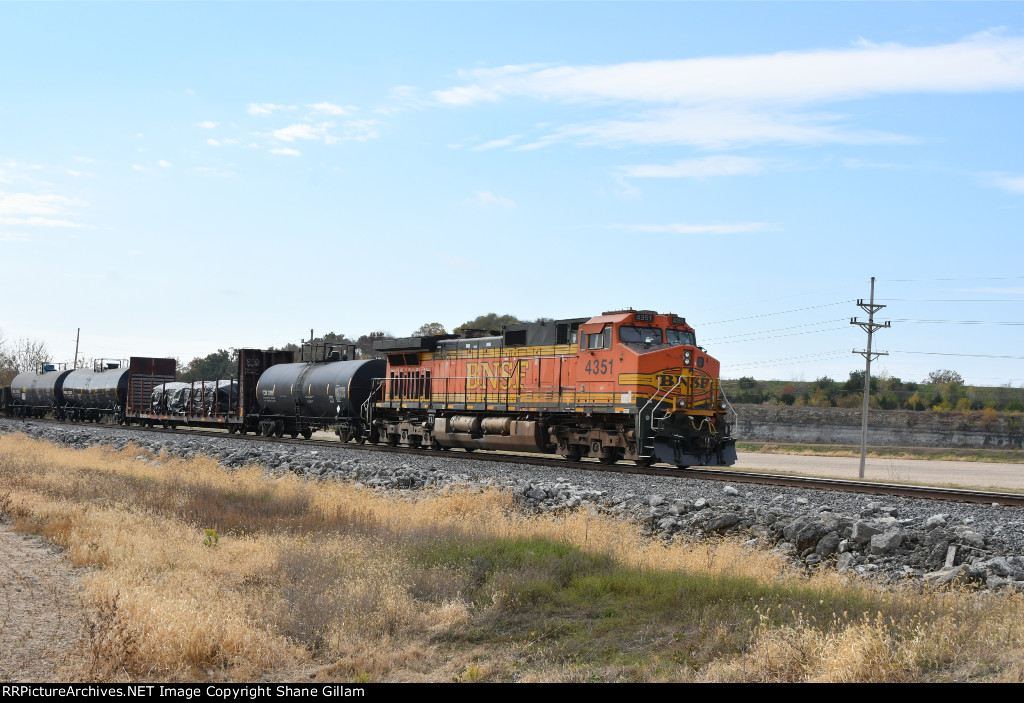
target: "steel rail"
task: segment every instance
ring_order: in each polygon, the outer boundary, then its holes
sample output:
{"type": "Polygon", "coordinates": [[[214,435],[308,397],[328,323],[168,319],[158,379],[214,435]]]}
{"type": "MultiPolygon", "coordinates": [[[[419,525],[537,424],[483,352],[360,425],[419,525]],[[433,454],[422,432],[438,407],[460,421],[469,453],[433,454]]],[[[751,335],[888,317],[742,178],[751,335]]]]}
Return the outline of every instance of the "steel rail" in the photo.
{"type": "MultiPolygon", "coordinates": [[[[552,468],[635,474],[671,478],[682,478],[867,494],[873,495],[988,504],[996,503],[1001,506],[1024,507],[1024,494],[905,484],[884,483],[849,479],[838,479],[737,471],[706,468],[675,468],[643,467],[627,464],[602,464],[595,460],[568,461],[563,459],[553,459],[548,455],[536,455],[495,452],[483,453],[464,451],[453,454],[464,460],[503,463],[514,463],[552,468]]],[[[34,419],[29,421],[63,426],[74,425],[138,431],[152,433],[280,443],[295,446],[384,452],[422,456],[431,454],[446,455],[447,451],[376,444],[341,443],[337,440],[266,437],[259,435],[241,435],[197,429],[174,429],[155,427],[108,425],[99,423],[79,422],[34,419]]]]}

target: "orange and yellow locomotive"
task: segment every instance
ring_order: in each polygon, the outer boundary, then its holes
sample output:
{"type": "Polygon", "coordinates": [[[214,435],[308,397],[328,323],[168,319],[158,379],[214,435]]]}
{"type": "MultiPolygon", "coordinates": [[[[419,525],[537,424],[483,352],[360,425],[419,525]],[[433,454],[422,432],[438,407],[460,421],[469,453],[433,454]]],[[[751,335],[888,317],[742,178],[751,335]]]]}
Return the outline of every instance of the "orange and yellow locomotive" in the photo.
{"type": "Polygon", "coordinates": [[[623,310],[592,317],[508,325],[499,336],[465,329],[462,336],[440,335],[390,340],[374,346],[387,357],[387,372],[364,407],[370,441],[438,448],[485,449],[558,453],[571,460],[592,455],[608,465],[624,458],[643,466],[658,461],[681,467],[693,465],[731,465],[737,458],[727,418],[727,402],[719,387],[719,362],[696,345],[694,330],[681,317],[647,311],[623,310]]]}

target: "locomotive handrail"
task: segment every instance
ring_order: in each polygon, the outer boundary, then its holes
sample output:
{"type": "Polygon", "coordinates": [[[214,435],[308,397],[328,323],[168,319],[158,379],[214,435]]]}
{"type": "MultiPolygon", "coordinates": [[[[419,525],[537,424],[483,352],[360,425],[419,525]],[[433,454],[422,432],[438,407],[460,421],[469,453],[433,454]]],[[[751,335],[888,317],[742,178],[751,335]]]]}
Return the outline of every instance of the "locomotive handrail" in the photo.
{"type": "MultiPolygon", "coordinates": [[[[646,445],[646,438],[643,437],[642,429],[643,415],[647,408],[657,397],[658,393],[661,389],[659,376],[659,383],[658,388],[637,414],[636,419],[636,428],[638,444],[638,451],[646,445]]],[[[656,421],[655,414],[662,403],[667,399],[668,395],[678,387],[682,381],[683,375],[681,370],[676,382],[670,389],[665,392],[651,411],[651,417],[650,426],[652,431],[656,429],[655,422],[656,421]]]]}

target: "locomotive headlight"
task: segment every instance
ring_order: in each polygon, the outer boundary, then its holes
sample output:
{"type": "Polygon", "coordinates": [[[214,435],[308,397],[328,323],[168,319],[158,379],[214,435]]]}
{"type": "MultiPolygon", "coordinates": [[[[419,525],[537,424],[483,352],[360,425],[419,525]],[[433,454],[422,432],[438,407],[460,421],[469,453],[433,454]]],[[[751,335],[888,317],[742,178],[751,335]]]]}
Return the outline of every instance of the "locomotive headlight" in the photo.
{"type": "Polygon", "coordinates": [[[691,360],[691,353],[689,350],[685,351],[683,357],[683,361],[684,365],[689,365],[691,360]]]}
{"type": "Polygon", "coordinates": [[[339,404],[337,407],[337,414],[340,415],[341,413],[341,407],[339,404]]]}

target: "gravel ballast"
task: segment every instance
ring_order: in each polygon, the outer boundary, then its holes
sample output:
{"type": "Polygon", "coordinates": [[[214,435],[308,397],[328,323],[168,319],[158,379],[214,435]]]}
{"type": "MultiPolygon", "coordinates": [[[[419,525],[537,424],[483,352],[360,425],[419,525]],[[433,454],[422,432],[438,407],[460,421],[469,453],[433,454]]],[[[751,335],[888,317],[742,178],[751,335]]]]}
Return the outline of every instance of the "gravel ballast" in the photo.
{"type": "Polygon", "coordinates": [[[348,481],[383,490],[457,486],[497,487],[514,492],[526,511],[556,511],[584,509],[633,521],[648,534],[667,538],[678,535],[693,539],[730,535],[746,539],[749,546],[780,551],[795,568],[837,568],[840,572],[864,575],[888,583],[910,579],[940,584],[957,583],[995,590],[1024,590],[1024,510],[1020,508],[869,495],[636,475],[474,460],[462,452],[426,452],[414,455],[306,445],[299,441],[275,443],[179,434],[157,434],[120,428],[78,426],[0,419],[0,434],[19,432],[75,449],[105,444],[120,449],[132,443],[141,449],[189,458],[199,454],[211,456],[229,469],[254,464],[262,465],[271,476],[291,472],[313,480],[348,481]]]}

